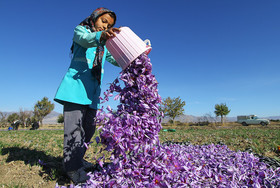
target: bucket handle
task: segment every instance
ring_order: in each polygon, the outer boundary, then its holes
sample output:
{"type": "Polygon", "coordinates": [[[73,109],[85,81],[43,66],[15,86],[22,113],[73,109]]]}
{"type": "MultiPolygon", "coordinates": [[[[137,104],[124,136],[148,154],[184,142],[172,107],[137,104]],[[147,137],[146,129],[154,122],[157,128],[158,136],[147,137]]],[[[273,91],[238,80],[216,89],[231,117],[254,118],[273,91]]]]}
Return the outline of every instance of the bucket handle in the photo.
{"type": "Polygon", "coordinates": [[[146,47],[151,47],[151,43],[149,39],[146,39],[145,41],[144,39],[144,43],[148,46],[146,47]]]}

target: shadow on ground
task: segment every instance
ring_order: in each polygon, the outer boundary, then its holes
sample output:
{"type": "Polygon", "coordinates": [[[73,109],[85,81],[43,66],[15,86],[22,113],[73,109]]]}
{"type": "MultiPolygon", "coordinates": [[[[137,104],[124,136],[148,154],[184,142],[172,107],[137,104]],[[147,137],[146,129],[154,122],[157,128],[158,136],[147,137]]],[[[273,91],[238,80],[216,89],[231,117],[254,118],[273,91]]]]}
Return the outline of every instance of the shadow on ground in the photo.
{"type": "Polygon", "coordinates": [[[60,185],[69,184],[70,182],[62,168],[62,157],[55,157],[48,155],[43,151],[39,151],[35,149],[31,149],[20,147],[9,147],[5,148],[2,148],[1,153],[1,155],[5,155],[8,154],[8,156],[6,160],[6,162],[19,161],[24,161],[24,164],[34,166],[32,165],[37,165],[42,167],[39,173],[40,176],[47,181],[55,181],[60,185]]]}

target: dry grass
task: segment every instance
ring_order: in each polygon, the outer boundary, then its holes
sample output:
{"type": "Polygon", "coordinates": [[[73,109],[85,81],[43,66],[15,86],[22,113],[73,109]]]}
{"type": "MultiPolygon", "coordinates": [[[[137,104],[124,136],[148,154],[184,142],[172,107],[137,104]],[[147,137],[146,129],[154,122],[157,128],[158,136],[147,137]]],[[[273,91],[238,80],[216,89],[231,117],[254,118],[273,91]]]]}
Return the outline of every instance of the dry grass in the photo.
{"type": "MultiPolygon", "coordinates": [[[[0,131],[0,187],[54,187],[57,181],[61,185],[68,185],[70,182],[63,172],[61,163],[62,159],[63,139],[63,130],[56,129],[63,129],[63,125],[44,125],[40,130],[10,131],[0,131]],[[40,158],[46,164],[43,168],[38,162],[40,158]],[[42,130],[43,129],[52,129],[50,130],[42,130]]],[[[225,144],[231,149],[237,151],[243,151],[250,148],[256,153],[276,159],[280,162],[280,154],[277,147],[280,146],[280,124],[274,123],[266,127],[258,126],[257,125],[245,127],[233,123],[229,123],[224,126],[211,125],[207,126],[191,126],[183,124],[179,124],[176,126],[163,126],[163,129],[176,129],[176,132],[167,132],[161,131],[159,136],[162,143],[168,140],[176,142],[190,142],[194,145],[211,144],[209,143],[220,144],[225,144]]],[[[97,154],[102,147],[93,142],[87,151],[86,158],[89,161],[94,162],[94,158],[98,158],[102,154],[97,154]]],[[[99,134],[96,132],[93,138],[99,134]]],[[[104,155],[108,156],[108,153],[104,155]]]]}

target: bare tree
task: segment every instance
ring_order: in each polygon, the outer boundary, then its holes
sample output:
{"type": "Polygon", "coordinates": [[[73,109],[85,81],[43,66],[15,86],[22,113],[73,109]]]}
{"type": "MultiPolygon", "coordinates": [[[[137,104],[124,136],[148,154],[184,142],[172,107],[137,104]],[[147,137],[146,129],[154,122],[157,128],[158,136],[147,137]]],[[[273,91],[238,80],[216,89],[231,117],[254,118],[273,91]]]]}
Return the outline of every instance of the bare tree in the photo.
{"type": "Polygon", "coordinates": [[[206,113],[204,116],[206,117],[204,118],[208,120],[207,121],[215,123],[217,123],[217,118],[213,116],[211,112],[210,113],[206,113]]]}
{"type": "Polygon", "coordinates": [[[7,122],[6,118],[7,114],[5,114],[2,112],[0,112],[0,125],[1,127],[5,127],[7,123],[7,122]]]}
{"type": "Polygon", "coordinates": [[[23,127],[27,127],[27,120],[30,119],[30,118],[32,114],[32,112],[30,111],[20,109],[19,114],[19,119],[21,123],[21,124],[23,127]]]}

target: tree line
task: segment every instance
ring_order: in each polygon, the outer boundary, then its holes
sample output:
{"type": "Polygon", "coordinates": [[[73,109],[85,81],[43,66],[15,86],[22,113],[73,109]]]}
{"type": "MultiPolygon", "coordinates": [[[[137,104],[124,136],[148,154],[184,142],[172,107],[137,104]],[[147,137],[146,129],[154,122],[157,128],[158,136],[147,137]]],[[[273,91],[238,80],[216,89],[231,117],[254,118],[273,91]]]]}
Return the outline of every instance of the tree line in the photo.
{"type": "MultiPolygon", "coordinates": [[[[178,97],[174,98],[168,97],[164,99],[163,99],[161,104],[159,106],[159,111],[163,112],[165,118],[166,117],[170,117],[171,119],[171,123],[175,124],[175,118],[179,116],[184,114],[184,106],[186,105],[185,101],[184,101],[178,97]]],[[[222,125],[224,125],[225,119],[228,114],[230,111],[225,103],[220,103],[222,104],[216,104],[214,113],[216,114],[216,117],[221,117],[221,121],[222,125]]],[[[199,121],[206,122],[212,121],[216,121],[214,117],[211,116],[211,114],[207,114],[204,116],[199,118],[199,121]]],[[[64,117],[62,113],[60,116],[59,114],[57,121],[59,123],[63,123],[64,121],[64,117]]]]}
{"type": "Polygon", "coordinates": [[[2,127],[6,127],[16,122],[23,127],[28,127],[35,123],[38,123],[39,125],[43,125],[43,120],[45,116],[46,116],[53,111],[54,107],[54,105],[47,97],[43,97],[43,99],[39,100],[34,106],[32,111],[29,111],[20,109],[18,113],[13,113],[7,116],[7,114],[5,114],[2,112],[0,112],[0,126],[2,127]]]}
{"type": "MultiPolygon", "coordinates": [[[[41,125],[43,124],[42,120],[43,122],[44,117],[51,113],[54,108],[54,104],[50,102],[46,96],[42,100],[38,101],[37,102],[34,106],[33,111],[28,111],[20,109],[19,113],[13,113],[6,117],[8,115],[6,115],[2,112],[0,112],[0,126],[2,127],[6,127],[16,121],[19,121],[21,126],[24,127],[28,127],[32,125],[33,123],[37,122],[41,125]]],[[[168,97],[164,99],[163,99],[161,105],[160,103],[159,110],[163,113],[165,117],[170,117],[173,124],[175,123],[175,118],[179,116],[184,114],[184,106],[186,105],[185,101],[184,101],[178,97],[174,98],[168,97]]],[[[214,113],[216,114],[216,117],[221,117],[221,121],[222,125],[224,124],[226,116],[228,115],[230,111],[225,103],[220,103],[222,104],[216,104],[214,113]]],[[[63,123],[64,119],[64,118],[62,114],[58,117],[57,122],[59,123],[63,123]]],[[[214,119],[210,116],[212,115],[205,115],[211,119],[214,119]]],[[[204,119],[210,119],[205,117],[204,119]]]]}
{"type": "MultiPolygon", "coordinates": [[[[181,115],[183,115],[184,111],[185,101],[184,101],[178,97],[174,98],[168,97],[167,98],[162,100],[162,102],[159,107],[159,110],[162,111],[165,117],[170,117],[173,124],[175,123],[175,118],[181,115]]],[[[216,114],[216,117],[221,117],[221,124],[224,125],[225,119],[227,115],[228,115],[230,111],[226,104],[224,103],[220,103],[222,104],[216,104],[214,113],[216,114]]],[[[211,119],[210,115],[206,115],[209,116],[211,119]]]]}

